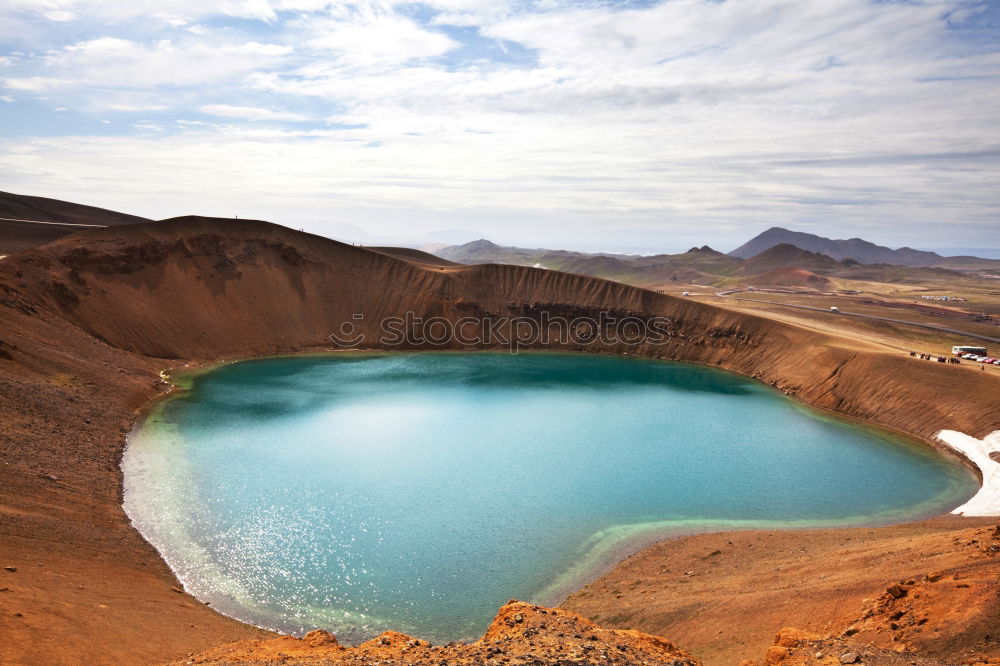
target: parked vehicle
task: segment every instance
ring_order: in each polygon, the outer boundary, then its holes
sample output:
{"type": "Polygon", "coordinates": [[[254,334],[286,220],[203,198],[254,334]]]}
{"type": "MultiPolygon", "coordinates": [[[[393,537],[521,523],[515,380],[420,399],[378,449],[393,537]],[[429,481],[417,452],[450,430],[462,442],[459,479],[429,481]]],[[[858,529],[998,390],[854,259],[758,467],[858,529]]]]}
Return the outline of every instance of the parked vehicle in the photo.
{"type": "Polygon", "coordinates": [[[952,353],[956,355],[967,354],[987,355],[987,351],[986,347],[962,345],[957,345],[952,347],[952,353]]]}

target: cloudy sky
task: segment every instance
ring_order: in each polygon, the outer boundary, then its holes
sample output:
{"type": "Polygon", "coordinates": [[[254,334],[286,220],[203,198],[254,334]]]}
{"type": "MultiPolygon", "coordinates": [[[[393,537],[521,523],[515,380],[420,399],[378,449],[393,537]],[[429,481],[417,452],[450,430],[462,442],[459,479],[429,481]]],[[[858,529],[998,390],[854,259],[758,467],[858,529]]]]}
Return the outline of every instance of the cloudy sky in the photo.
{"type": "Polygon", "coordinates": [[[860,236],[897,247],[1000,247],[1000,3],[996,0],[667,0],[663,2],[578,0],[428,0],[424,2],[291,0],[6,0],[0,6],[0,189],[72,200],[159,218],[188,213],[262,218],[350,240],[407,239],[417,242],[485,236],[502,243],[621,250],[671,250],[706,242],[727,251],[767,227],[778,225],[836,237],[860,236]]]}

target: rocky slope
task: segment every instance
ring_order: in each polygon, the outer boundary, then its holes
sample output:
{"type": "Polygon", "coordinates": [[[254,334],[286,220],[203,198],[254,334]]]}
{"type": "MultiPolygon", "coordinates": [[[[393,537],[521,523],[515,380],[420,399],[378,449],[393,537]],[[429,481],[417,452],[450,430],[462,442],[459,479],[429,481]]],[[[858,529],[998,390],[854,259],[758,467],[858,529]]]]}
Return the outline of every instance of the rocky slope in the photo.
{"type": "Polygon", "coordinates": [[[955,663],[983,654],[1000,658],[1000,540],[996,518],[973,519],[950,517],[916,523],[875,528],[796,531],[750,531],[722,534],[705,534],[657,544],[623,561],[613,570],[571,596],[562,605],[605,626],[633,628],[670,637],[710,664],[734,664],[761,656],[777,628],[793,626],[819,636],[955,663]]]}
{"type": "MultiPolygon", "coordinates": [[[[141,406],[167,389],[157,372],[179,364],[330,348],[328,336],[346,322],[356,323],[368,346],[378,346],[381,319],[411,312],[423,317],[522,317],[538,321],[542,312],[569,318],[601,315],[667,318],[669,336],[663,344],[631,344],[611,331],[604,342],[560,341],[526,345],[586,352],[623,353],[717,365],[758,378],[808,402],[927,438],[943,427],[980,437],[1000,427],[1000,414],[994,409],[998,383],[994,376],[890,354],[851,341],[594,278],[513,266],[445,266],[394,257],[265,223],[192,217],[83,232],[0,261],[0,567],[0,608],[0,663],[155,663],[229,640],[262,636],[261,632],[221,617],[183,593],[159,557],[128,524],[121,508],[119,461],[125,435],[141,406]]],[[[427,343],[414,342],[397,348],[429,348],[427,343]]]]}
{"type": "Polygon", "coordinates": [[[574,665],[607,664],[626,666],[649,664],[676,666],[698,666],[701,662],[663,638],[636,631],[602,629],[583,617],[561,609],[546,608],[512,600],[503,606],[481,639],[470,643],[453,642],[439,647],[397,632],[387,632],[356,647],[342,647],[330,633],[314,630],[301,639],[286,636],[277,639],[234,642],[175,662],[177,666],[184,664],[243,664],[280,663],[337,665],[366,664],[425,666],[499,664],[557,664],[574,665]]]}

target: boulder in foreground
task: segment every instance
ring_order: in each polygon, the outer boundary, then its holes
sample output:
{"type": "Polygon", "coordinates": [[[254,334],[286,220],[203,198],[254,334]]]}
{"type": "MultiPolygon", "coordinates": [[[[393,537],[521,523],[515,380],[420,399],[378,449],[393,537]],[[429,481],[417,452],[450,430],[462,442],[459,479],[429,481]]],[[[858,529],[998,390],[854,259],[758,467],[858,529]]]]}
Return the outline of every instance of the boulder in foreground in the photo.
{"type": "Polygon", "coordinates": [[[638,631],[603,629],[579,615],[560,609],[543,607],[512,600],[502,607],[482,638],[472,643],[454,642],[444,646],[436,646],[397,632],[387,632],[356,647],[342,647],[330,633],[315,630],[300,639],[288,636],[267,640],[246,640],[227,644],[177,662],[177,664],[365,664],[378,663],[386,666],[400,664],[425,666],[498,663],[517,664],[593,664],[700,666],[700,662],[665,639],[638,631]]]}

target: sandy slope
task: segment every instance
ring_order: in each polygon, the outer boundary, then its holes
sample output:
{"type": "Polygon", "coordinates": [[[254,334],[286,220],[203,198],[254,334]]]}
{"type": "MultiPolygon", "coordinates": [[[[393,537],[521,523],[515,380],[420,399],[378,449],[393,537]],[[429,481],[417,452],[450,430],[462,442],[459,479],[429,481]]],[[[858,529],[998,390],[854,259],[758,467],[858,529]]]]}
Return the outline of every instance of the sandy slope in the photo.
{"type": "Polygon", "coordinates": [[[326,348],[328,335],[349,320],[374,342],[382,318],[411,312],[453,320],[467,316],[537,316],[541,310],[571,318],[611,310],[620,315],[669,317],[672,336],[667,344],[633,346],[614,339],[602,344],[549,345],[568,350],[635,354],[716,365],[756,377],[813,404],[926,438],[945,428],[980,438],[1000,428],[1000,410],[995,409],[1000,380],[887,352],[878,347],[598,279],[513,266],[438,266],[398,258],[261,222],[184,218],[155,223],[81,233],[5,258],[0,267],[0,564],[18,571],[0,571],[1,663],[147,663],[174,658],[224,640],[252,636],[255,631],[220,617],[171,587],[177,584],[149,546],[128,525],[120,507],[119,460],[123,439],[137,408],[164,389],[157,371],[190,360],[206,361],[326,348]]]}
{"type": "Polygon", "coordinates": [[[72,224],[93,224],[107,226],[114,226],[141,223],[151,221],[146,218],[96,207],[43,197],[23,195],[5,192],[0,192],[0,218],[10,218],[72,224]]]}
{"type": "Polygon", "coordinates": [[[47,198],[0,192],[0,255],[10,254],[45,244],[79,231],[78,225],[91,225],[114,226],[148,222],[148,219],[104,209],[47,198]]]}
{"type": "Polygon", "coordinates": [[[630,627],[669,637],[710,664],[737,664],[742,659],[760,657],[778,629],[791,625],[823,635],[841,636],[852,627],[860,631],[853,638],[890,648],[902,648],[955,663],[981,652],[1000,657],[1000,554],[989,550],[990,545],[1000,549],[1000,536],[993,533],[998,519],[965,519],[946,517],[915,524],[885,527],[798,531],[754,531],[699,535],[655,545],[629,558],[607,574],[570,597],[563,606],[607,626],[630,627]],[[891,584],[915,580],[907,597],[867,618],[862,617],[873,601],[881,598],[891,584]],[[909,602],[911,609],[897,619],[890,618],[909,602]],[[927,574],[941,574],[932,584],[923,580],[927,574]]]}

